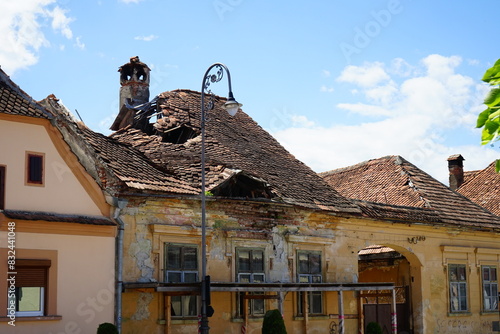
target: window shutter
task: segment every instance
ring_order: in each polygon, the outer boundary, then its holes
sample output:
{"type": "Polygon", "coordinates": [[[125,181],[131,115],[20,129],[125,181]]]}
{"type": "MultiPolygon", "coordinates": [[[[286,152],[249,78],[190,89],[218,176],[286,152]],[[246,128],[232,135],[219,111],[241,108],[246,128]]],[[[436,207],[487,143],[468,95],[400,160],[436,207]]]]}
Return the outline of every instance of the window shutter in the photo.
{"type": "Polygon", "coordinates": [[[16,261],[16,287],[42,287],[47,288],[48,274],[48,269],[51,264],[51,260],[26,260],[20,259],[16,261]]]}

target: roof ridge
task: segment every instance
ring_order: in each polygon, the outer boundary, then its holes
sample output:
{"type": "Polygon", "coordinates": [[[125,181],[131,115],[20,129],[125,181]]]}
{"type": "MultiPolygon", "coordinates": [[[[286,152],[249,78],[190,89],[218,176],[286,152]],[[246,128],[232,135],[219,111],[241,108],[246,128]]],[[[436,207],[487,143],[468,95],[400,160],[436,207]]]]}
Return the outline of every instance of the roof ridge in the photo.
{"type": "Polygon", "coordinates": [[[400,158],[406,161],[407,160],[398,155],[388,155],[379,158],[375,158],[367,160],[348,166],[338,168],[323,172],[317,173],[322,177],[327,176],[329,175],[352,170],[365,166],[370,163],[377,161],[388,160],[395,157],[400,158]]]}
{"type": "Polygon", "coordinates": [[[3,82],[16,93],[22,98],[38,110],[49,119],[51,119],[55,116],[47,110],[47,109],[42,106],[28,94],[23,90],[20,87],[20,86],[13,82],[11,78],[6,74],[0,66],[0,82],[3,82]]]}

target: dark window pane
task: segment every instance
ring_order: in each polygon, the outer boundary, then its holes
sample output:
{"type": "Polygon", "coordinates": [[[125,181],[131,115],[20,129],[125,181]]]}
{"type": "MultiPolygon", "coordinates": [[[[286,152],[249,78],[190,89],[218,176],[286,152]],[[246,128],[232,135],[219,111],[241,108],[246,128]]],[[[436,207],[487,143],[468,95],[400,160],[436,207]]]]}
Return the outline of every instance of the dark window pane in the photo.
{"type": "Polygon", "coordinates": [[[456,281],[458,276],[457,275],[457,270],[456,266],[449,266],[449,271],[450,281],[456,281]]]}
{"type": "Polygon", "coordinates": [[[248,250],[240,250],[238,253],[238,268],[239,272],[250,272],[250,251],[248,250]]]}
{"type": "Polygon", "coordinates": [[[465,281],[466,279],[466,273],[465,266],[460,265],[458,268],[458,277],[460,281],[465,281]]]}
{"type": "Polygon", "coordinates": [[[193,283],[198,281],[197,273],[189,273],[189,272],[184,274],[184,282],[189,283],[193,283]]]}
{"type": "Polygon", "coordinates": [[[252,263],[252,271],[255,272],[263,272],[264,270],[264,264],[263,251],[254,250],[252,253],[253,260],[252,263]]]}
{"type": "Polygon", "coordinates": [[[178,283],[182,282],[182,276],[181,272],[168,272],[167,275],[167,282],[170,283],[178,283]]]}
{"type": "Polygon", "coordinates": [[[252,310],[251,310],[253,315],[260,315],[264,314],[264,300],[262,299],[254,299],[252,303],[252,310]]]}
{"type": "Polygon", "coordinates": [[[489,267],[483,267],[483,280],[488,281],[490,280],[490,272],[489,267]]]}
{"type": "Polygon", "coordinates": [[[185,247],[183,248],[184,252],[184,260],[183,269],[190,270],[197,269],[197,249],[194,247],[185,247]]]}
{"type": "Polygon", "coordinates": [[[312,253],[309,257],[310,261],[310,273],[312,274],[316,274],[321,273],[321,258],[320,254],[316,254],[312,253]]]}
{"type": "Polygon", "coordinates": [[[493,281],[497,281],[497,268],[495,267],[491,267],[491,276],[490,280],[493,281]]]}
{"type": "Polygon", "coordinates": [[[42,182],[43,170],[43,156],[37,155],[30,155],[32,154],[28,155],[28,182],[36,183],[40,183],[42,182]]]}
{"type": "Polygon", "coordinates": [[[308,274],[309,272],[309,257],[307,253],[300,252],[302,253],[298,253],[298,272],[301,274],[308,274]]]}
{"type": "Polygon", "coordinates": [[[167,249],[167,269],[172,270],[177,269],[177,270],[181,269],[181,248],[178,246],[173,245],[169,245],[167,249]]]}
{"type": "Polygon", "coordinates": [[[310,302],[310,313],[315,314],[321,314],[322,312],[322,298],[321,292],[311,292],[310,295],[311,295],[310,302]]]}

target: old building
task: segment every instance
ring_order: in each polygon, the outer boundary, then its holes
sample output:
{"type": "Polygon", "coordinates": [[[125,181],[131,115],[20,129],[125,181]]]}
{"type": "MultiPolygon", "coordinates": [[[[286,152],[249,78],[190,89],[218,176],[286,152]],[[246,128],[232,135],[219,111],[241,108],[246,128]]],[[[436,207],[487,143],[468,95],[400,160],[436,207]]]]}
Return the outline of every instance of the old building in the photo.
{"type": "MultiPolygon", "coordinates": [[[[113,322],[115,287],[114,270],[116,225],[109,217],[110,209],[100,188],[80,164],[77,157],[73,154],[56,126],[59,118],[40,103],[36,102],[16,85],[0,69],[0,281],[0,333],[94,333],[101,322],[113,322]]],[[[52,95],[44,103],[57,103],[52,95]]]]}
{"type": "MultiPolygon", "coordinates": [[[[359,281],[390,281],[403,288],[404,297],[398,298],[398,303],[403,304],[409,301],[409,306],[400,308],[408,311],[408,332],[429,333],[492,333],[498,330],[498,269],[500,264],[499,221],[494,215],[439,182],[400,156],[388,156],[320,174],[323,178],[342,195],[355,200],[366,216],[374,219],[371,243],[375,245],[360,251],[359,281]]],[[[461,167],[463,158],[457,155],[450,158],[450,177],[457,175],[457,167],[461,167]]],[[[359,234],[352,233],[349,239],[359,238],[359,234]]]]}
{"type": "MultiPolygon", "coordinates": [[[[496,215],[500,215],[500,174],[495,171],[495,162],[493,162],[485,168],[481,170],[471,171],[463,171],[463,165],[458,169],[457,173],[462,182],[458,183],[458,187],[454,189],[477,204],[485,208],[496,215]]],[[[458,158],[464,160],[464,158],[459,155],[454,155],[447,160],[450,162],[458,158]]]]}
{"type": "Polygon", "coordinates": [[[216,334],[259,331],[265,310],[280,308],[290,333],[323,333],[331,328],[346,333],[361,332],[369,321],[378,321],[388,333],[398,323],[393,333],[419,333],[492,332],[498,318],[495,291],[500,252],[498,246],[500,219],[446,187],[401,157],[388,157],[318,175],[294,157],[241,110],[232,118],[221,107],[227,100],[216,96],[206,127],[207,224],[207,252],[201,255],[200,152],[200,93],[189,90],[175,90],[158,95],[150,101],[132,108],[133,117],[108,138],[79,125],[74,131],[86,153],[88,168],[95,177],[105,193],[128,204],[118,212],[123,229],[123,295],[122,332],[178,333],[197,330],[200,305],[200,263],[205,257],[212,284],[211,304],[215,312],[210,319],[210,327],[216,334]]]}
{"type": "Polygon", "coordinates": [[[118,225],[116,248],[117,286],[116,323],[123,333],[196,333],[199,323],[201,264],[206,259],[211,283],[210,304],[214,311],[209,323],[212,333],[259,333],[266,310],[279,309],[282,313],[289,333],[363,333],[369,321],[379,322],[387,333],[492,333],[498,321],[497,274],[500,263],[500,219],[437,181],[400,156],[390,156],[318,175],[288,152],[242,110],[231,118],[222,107],[227,100],[213,95],[214,110],[209,110],[206,125],[206,169],[201,171],[201,93],[190,90],[176,90],[162,93],[148,101],[149,68],[135,58],[120,68],[120,84],[127,86],[112,135],[104,136],[71,119],[52,98],[43,102],[55,117],[54,123],[71,156],[76,155],[85,172],[99,188],[118,225]],[[206,175],[207,251],[202,254],[201,191],[201,174],[206,175]]]}

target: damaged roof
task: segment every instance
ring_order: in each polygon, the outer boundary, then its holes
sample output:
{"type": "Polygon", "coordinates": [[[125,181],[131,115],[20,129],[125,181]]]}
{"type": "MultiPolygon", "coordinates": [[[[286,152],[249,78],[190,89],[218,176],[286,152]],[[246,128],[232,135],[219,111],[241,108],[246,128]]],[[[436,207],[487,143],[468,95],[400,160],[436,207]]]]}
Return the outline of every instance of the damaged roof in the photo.
{"type": "Polygon", "coordinates": [[[64,106],[60,104],[55,97],[52,95],[39,102],[55,115],[54,123],[62,134],[66,142],[77,156],[88,173],[93,176],[103,189],[113,195],[123,192],[138,191],[151,191],[193,195],[198,193],[195,189],[180,180],[157,168],[140,152],[129,145],[125,145],[114,139],[95,132],[86,127],[83,123],[75,121],[64,106]]]}
{"type": "Polygon", "coordinates": [[[0,113],[23,116],[47,119],[51,119],[52,115],[47,110],[41,106],[30,96],[17,86],[1,68],[0,71],[0,113]]]}
{"type": "Polygon", "coordinates": [[[409,220],[423,223],[482,229],[500,229],[500,219],[486,210],[472,202],[462,195],[455,192],[400,156],[387,156],[381,158],[367,161],[348,167],[325,172],[319,175],[342,195],[348,198],[355,199],[365,215],[374,218],[401,221],[409,220]]]}
{"type": "Polygon", "coordinates": [[[496,215],[500,215],[500,174],[495,171],[495,162],[492,162],[489,166],[484,169],[475,171],[467,172],[464,173],[464,183],[459,187],[457,191],[479,205],[485,208],[496,215]]]}
{"type": "MultiPolygon", "coordinates": [[[[244,198],[261,198],[336,212],[360,213],[359,208],[349,200],[340,195],[313,171],[283,148],[275,139],[241,110],[233,118],[221,107],[227,100],[214,95],[214,109],[207,112],[206,133],[206,189],[216,196],[244,198]]],[[[111,138],[124,145],[128,145],[139,151],[160,169],[181,180],[199,192],[201,188],[201,152],[200,105],[201,93],[189,90],[176,90],[161,94],[150,103],[136,112],[136,123],[112,134],[111,138]],[[157,114],[158,119],[153,121],[157,114]]]]}

